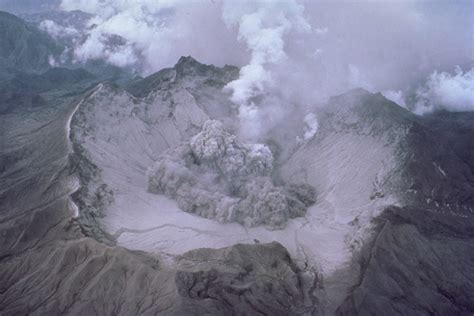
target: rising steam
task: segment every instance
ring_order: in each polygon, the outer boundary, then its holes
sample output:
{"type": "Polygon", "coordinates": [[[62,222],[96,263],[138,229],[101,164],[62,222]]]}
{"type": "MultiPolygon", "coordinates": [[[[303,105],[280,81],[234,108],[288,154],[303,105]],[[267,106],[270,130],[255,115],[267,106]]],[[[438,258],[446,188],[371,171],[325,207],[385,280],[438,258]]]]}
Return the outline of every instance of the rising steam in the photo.
{"type": "Polygon", "coordinates": [[[424,114],[436,110],[441,109],[458,112],[463,111],[474,111],[474,68],[464,73],[461,68],[457,67],[453,75],[447,72],[435,72],[430,75],[425,85],[418,89],[416,94],[418,100],[413,111],[418,114],[424,114]]]}
{"type": "Polygon", "coordinates": [[[232,91],[231,100],[239,106],[239,117],[247,136],[258,136],[258,128],[261,119],[258,107],[253,100],[257,97],[264,95],[265,89],[275,85],[270,67],[278,64],[288,57],[285,52],[285,37],[293,32],[308,32],[312,29],[303,16],[304,7],[295,1],[277,2],[263,2],[247,1],[243,4],[229,1],[224,4],[223,16],[228,26],[238,28],[238,40],[244,42],[251,53],[250,63],[242,67],[240,71],[240,77],[236,80],[229,83],[225,88],[232,91]]]}
{"type": "MultiPolygon", "coordinates": [[[[240,77],[226,86],[231,98],[239,109],[242,138],[257,139],[293,113],[297,103],[307,113],[312,112],[315,104],[325,102],[330,96],[346,92],[349,88],[362,87],[373,92],[381,91],[387,97],[400,105],[412,109],[414,104],[408,104],[407,98],[422,81],[427,84],[416,92],[418,102],[414,112],[421,113],[442,108],[450,110],[472,110],[472,71],[459,70],[454,74],[445,73],[456,65],[471,65],[473,61],[472,52],[472,28],[474,1],[450,1],[442,2],[418,1],[343,3],[292,0],[282,1],[161,1],[147,0],[125,1],[101,0],[62,0],[61,8],[65,10],[82,10],[94,16],[89,22],[82,40],[75,42],[73,49],[76,60],[103,59],[114,65],[131,67],[141,74],[146,75],[173,65],[182,56],[190,55],[202,62],[216,65],[233,64],[241,67],[240,77]]],[[[61,30],[48,21],[42,27],[54,36],[74,30],[61,30]]]]}

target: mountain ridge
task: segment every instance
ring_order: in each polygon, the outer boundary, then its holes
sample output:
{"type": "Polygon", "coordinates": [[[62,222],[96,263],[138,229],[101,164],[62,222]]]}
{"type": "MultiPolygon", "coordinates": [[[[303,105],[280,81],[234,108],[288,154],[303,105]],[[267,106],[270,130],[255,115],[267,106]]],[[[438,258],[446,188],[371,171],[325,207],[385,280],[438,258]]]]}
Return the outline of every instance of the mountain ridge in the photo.
{"type": "Polygon", "coordinates": [[[46,34],[42,32],[33,26],[26,23],[16,16],[6,12],[0,11],[0,67],[4,68],[9,67],[24,71],[35,72],[40,72],[45,70],[50,67],[50,62],[51,58],[55,58],[61,54],[62,48],[46,34]]]}

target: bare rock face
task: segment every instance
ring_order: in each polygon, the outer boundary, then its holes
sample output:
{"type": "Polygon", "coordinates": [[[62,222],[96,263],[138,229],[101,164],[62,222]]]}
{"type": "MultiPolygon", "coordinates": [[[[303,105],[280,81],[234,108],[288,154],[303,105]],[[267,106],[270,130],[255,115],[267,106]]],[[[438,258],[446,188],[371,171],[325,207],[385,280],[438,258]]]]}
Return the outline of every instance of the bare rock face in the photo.
{"type": "Polygon", "coordinates": [[[148,173],[148,190],[153,193],[163,194],[176,200],[182,209],[203,217],[215,219],[221,222],[236,222],[249,227],[265,225],[272,229],[282,228],[288,219],[303,216],[307,207],[315,202],[315,194],[313,188],[305,184],[277,186],[271,178],[273,170],[273,155],[267,146],[260,144],[240,144],[235,136],[225,131],[222,124],[215,120],[209,120],[203,125],[203,130],[191,139],[189,143],[183,144],[163,154],[160,158],[150,169],[148,173]]]}
{"type": "MultiPolygon", "coordinates": [[[[191,251],[181,256],[178,260],[178,269],[175,280],[178,292],[189,304],[194,306],[205,305],[211,302],[226,302],[225,306],[231,314],[246,315],[255,314],[256,311],[266,315],[290,315],[314,312],[311,300],[306,300],[309,304],[305,304],[305,294],[302,289],[302,285],[305,281],[301,273],[291,259],[289,254],[281,244],[275,242],[268,244],[260,244],[250,245],[238,244],[231,247],[220,249],[201,249],[191,251]]],[[[314,284],[318,280],[312,280],[308,283],[314,284]]]]}

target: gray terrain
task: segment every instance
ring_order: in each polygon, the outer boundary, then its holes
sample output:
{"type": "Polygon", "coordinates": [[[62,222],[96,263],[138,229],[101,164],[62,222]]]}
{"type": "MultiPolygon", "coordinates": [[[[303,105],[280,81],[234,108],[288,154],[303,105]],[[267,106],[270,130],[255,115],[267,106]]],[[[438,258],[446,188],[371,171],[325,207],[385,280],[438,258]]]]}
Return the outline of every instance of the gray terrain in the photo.
{"type": "Polygon", "coordinates": [[[13,31],[0,34],[0,315],[473,315],[474,305],[474,114],[437,112],[419,117],[379,94],[356,88],[310,109],[318,115],[319,129],[314,136],[301,142],[304,127],[288,118],[288,134],[270,130],[259,143],[247,143],[238,139],[237,112],[222,88],[238,76],[238,67],[205,65],[190,57],[181,57],[174,66],[141,79],[124,71],[95,73],[81,68],[59,68],[48,65],[48,55],[58,53],[55,42],[33,26],[9,14],[0,12],[0,23],[13,31]],[[29,59],[32,51],[41,52],[29,59]],[[10,39],[11,32],[20,34],[10,39]]]}

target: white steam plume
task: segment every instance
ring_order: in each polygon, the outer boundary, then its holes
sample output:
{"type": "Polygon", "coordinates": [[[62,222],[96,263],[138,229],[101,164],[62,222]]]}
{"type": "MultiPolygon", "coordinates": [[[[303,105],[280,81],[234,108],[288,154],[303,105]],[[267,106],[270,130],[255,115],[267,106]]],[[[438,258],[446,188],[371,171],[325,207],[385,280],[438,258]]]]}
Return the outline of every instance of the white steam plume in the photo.
{"type": "Polygon", "coordinates": [[[229,83],[225,88],[232,92],[231,99],[239,108],[239,116],[241,123],[241,133],[248,138],[254,138],[259,136],[261,120],[261,114],[253,99],[264,94],[266,89],[274,85],[271,69],[271,66],[280,64],[287,56],[285,52],[285,36],[295,32],[308,32],[312,29],[303,16],[304,7],[295,1],[275,2],[265,1],[261,2],[249,1],[236,3],[231,0],[224,3],[223,18],[229,27],[238,27],[238,40],[245,43],[251,54],[250,62],[240,69],[240,77],[236,80],[229,83]]]}
{"type": "Polygon", "coordinates": [[[79,32],[78,30],[72,27],[68,26],[63,26],[58,24],[51,20],[44,20],[39,24],[39,28],[44,31],[48,33],[51,37],[56,38],[60,38],[77,36],[79,32]]]}
{"type": "Polygon", "coordinates": [[[80,10],[95,16],[89,21],[86,33],[86,39],[74,47],[76,61],[82,62],[92,59],[101,59],[118,66],[130,66],[142,74],[147,75],[166,67],[174,65],[180,56],[190,55],[202,62],[219,65],[230,64],[240,64],[244,57],[234,35],[229,36],[221,16],[221,6],[218,2],[204,1],[197,2],[170,0],[165,1],[149,0],[62,0],[61,6],[62,10],[80,10]]]}
{"type": "MultiPolygon", "coordinates": [[[[234,101],[241,109],[241,115],[249,125],[241,129],[253,135],[263,134],[292,113],[291,105],[298,104],[305,113],[314,111],[304,105],[312,106],[324,103],[329,96],[346,92],[350,88],[361,86],[373,92],[381,91],[389,98],[403,106],[404,98],[423,80],[436,69],[444,72],[456,65],[470,65],[473,61],[472,50],[474,38],[471,31],[474,18],[474,1],[388,1],[379,2],[327,1],[254,1],[207,0],[197,1],[119,0],[62,0],[62,8],[66,10],[79,9],[95,16],[86,29],[87,39],[74,47],[76,59],[83,61],[93,58],[104,59],[113,64],[131,66],[145,75],[173,65],[182,56],[190,55],[202,62],[219,66],[229,64],[243,67],[240,78],[228,86],[234,101]],[[310,23],[312,31],[308,32],[310,23]]],[[[434,99],[441,100],[440,93],[450,93],[449,100],[442,100],[450,109],[459,108],[460,102],[454,101],[453,90],[462,93],[463,89],[448,89],[434,79],[418,96],[427,101],[425,108],[438,108],[443,105],[431,105],[434,99]]]]}
{"type": "Polygon", "coordinates": [[[297,136],[296,139],[298,143],[299,143],[312,139],[316,134],[318,130],[319,126],[319,125],[316,114],[312,113],[309,113],[304,116],[303,122],[304,124],[303,133],[303,137],[297,136]]]}
{"type": "Polygon", "coordinates": [[[417,90],[416,95],[418,100],[415,106],[414,112],[420,115],[441,109],[458,112],[463,111],[474,111],[474,68],[464,73],[459,67],[456,67],[454,74],[443,72],[435,72],[430,75],[425,85],[417,90]]]}
{"type": "MultiPolygon", "coordinates": [[[[62,8],[69,10],[80,10],[96,15],[89,23],[90,27],[86,40],[75,48],[75,58],[80,61],[85,61],[89,59],[104,59],[114,65],[122,67],[134,65],[142,59],[148,60],[146,55],[151,54],[156,50],[153,43],[169,43],[167,28],[159,17],[165,10],[172,7],[172,1],[162,2],[142,0],[134,1],[128,1],[70,0],[63,0],[62,8]],[[150,42],[153,37],[154,41],[150,42]]],[[[163,45],[161,51],[166,51],[167,47],[163,45]]]]}

